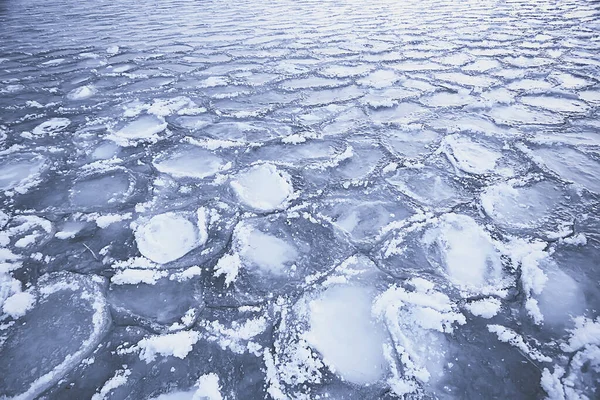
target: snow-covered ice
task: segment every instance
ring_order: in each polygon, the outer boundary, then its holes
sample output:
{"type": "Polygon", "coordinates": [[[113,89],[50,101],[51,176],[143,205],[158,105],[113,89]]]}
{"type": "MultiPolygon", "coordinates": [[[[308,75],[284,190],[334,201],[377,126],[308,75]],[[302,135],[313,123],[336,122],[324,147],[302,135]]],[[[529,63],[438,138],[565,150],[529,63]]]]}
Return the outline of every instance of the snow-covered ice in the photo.
{"type": "Polygon", "coordinates": [[[159,140],[158,134],[162,133],[168,126],[165,120],[161,116],[149,115],[144,115],[128,123],[119,130],[115,132],[111,138],[117,143],[123,145],[135,145],[140,142],[150,141],[150,142],[159,140]]]}
{"type": "Polygon", "coordinates": [[[534,229],[551,222],[556,221],[561,204],[567,200],[565,192],[558,186],[549,181],[540,181],[523,185],[516,183],[504,182],[488,186],[481,195],[481,201],[484,211],[500,226],[522,229],[534,229]]]}
{"type": "Polygon", "coordinates": [[[207,150],[191,147],[193,148],[177,148],[173,150],[168,154],[157,159],[153,163],[157,170],[170,175],[176,178],[188,178],[203,179],[212,176],[221,171],[229,168],[224,160],[207,150]]]}
{"type": "Polygon", "coordinates": [[[376,321],[371,314],[371,307],[374,296],[368,289],[350,286],[333,286],[327,289],[308,304],[310,315],[309,320],[310,328],[305,335],[306,342],[320,353],[325,363],[343,379],[353,383],[363,385],[376,383],[383,378],[386,364],[383,352],[382,344],[386,342],[385,332],[381,323],[376,321]]]}
{"type": "Polygon", "coordinates": [[[207,238],[206,226],[192,223],[189,219],[182,215],[170,212],[154,216],[146,221],[140,221],[136,222],[135,235],[136,243],[140,253],[152,261],[163,264],[179,259],[195,248],[205,243],[207,238]]]}
{"type": "Polygon", "coordinates": [[[431,253],[433,263],[440,262],[451,282],[462,288],[476,290],[487,285],[498,284],[502,277],[502,269],[501,254],[496,248],[490,235],[469,216],[459,214],[449,213],[441,217],[438,225],[430,229],[424,234],[423,241],[431,253]]]}
{"type": "Polygon", "coordinates": [[[293,193],[293,187],[290,175],[286,172],[278,169],[273,164],[260,164],[240,173],[230,183],[231,187],[241,202],[251,209],[259,211],[272,211],[276,209],[283,208],[293,193]]]}

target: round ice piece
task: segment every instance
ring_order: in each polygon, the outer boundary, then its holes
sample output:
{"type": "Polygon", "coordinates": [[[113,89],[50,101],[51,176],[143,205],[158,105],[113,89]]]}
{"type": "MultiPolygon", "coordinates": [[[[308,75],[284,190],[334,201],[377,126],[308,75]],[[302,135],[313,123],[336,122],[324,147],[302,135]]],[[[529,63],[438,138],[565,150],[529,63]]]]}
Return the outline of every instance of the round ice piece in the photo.
{"type": "Polygon", "coordinates": [[[117,155],[119,151],[119,146],[115,143],[108,141],[100,144],[95,148],[91,154],[92,159],[96,160],[100,160],[109,159],[117,155]]]}
{"type": "Polygon", "coordinates": [[[273,164],[262,164],[253,167],[239,174],[232,180],[230,184],[240,201],[246,206],[255,210],[267,212],[282,208],[292,195],[293,189],[290,176],[285,171],[279,171],[273,164]]]}
{"type": "Polygon", "coordinates": [[[586,309],[586,301],[581,287],[571,276],[560,269],[556,263],[551,261],[542,267],[547,279],[540,295],[535,296],[538,301],[539,308],[544,318],[544,323],[554,326],[563,326],[572,322],[572,318],[584,314],[586,309]],[[557,296],[558,292],[561,295],[557,296]]]}
{"type": "Polygon", "coordinates": [[[311,140],[297,144],[280,144],[260,147],[256,152],[256,156],[258,160],[269,160],[275,163],[283,163],[295,166],[322,163],[329,161],[339,155],[344,151],[344,147],[338,142],[330,140],[311,140]]]}
{"type": "Polygon", "coordinates": [[[564,122],[564,117],[555,113],[544,111],[539,111],[532,108],[521,105],[507,105],[509,106],[494,107],[489,113],[489,115],[496,123],[509,125],[530,124],[549,125],[560,124],[564,122]]]}
{"type": "Polygon", "coordinates": [[[183,116],[176,119],[176,123],[182,127],[189,130],[193,131],[197,131],[210,126],[213,122],[213,117],[204,115],[198,116],[183,116]]]}
{"type": "Polygon", "coordinates": [[[124,313],[148,320],[156,324],[171,324],[182,318],[188,310],[196,306],[202,298],[201,293],[194,289],[194,280],[187,280],[181,281],[169,279],[165,277],[152,284],[112,285],[107,295],[109,303],[113,305],[117,315],[124,313]]]}
{"type": "Polygon", "coordinates": [[[196,226],[183,216],[172,212],[156,215],[146,222],[139,225],[135,230],[135,237],[138,248],[141,254],[147,258],[157,263],[164,264],[179,259],[192,250],[205,243],[207,236],[207,231],[199,232],[196,226]]]}
{"type": "Polygon", "coordinates": [[[167,122],[161,117],[153,115],[144,115],[126,125],[114,134],[119,138],[130,140],[153,140],[156,136],[167,128],[167,122]]]}
{"type": "Polygon", "coordinates": [[[449,213],[441,217],[438,226],[427,231],[422,239],[426,246],[435,246],[437,251],[432,252],[434,258],[439,257],[450,280],[456,285],[463,288],[477,289],[490,284],[498,283],[501,278],[502,270],[500,255],[489,234],[471,217],[459,214],[449,213]]]}
{"type": "Polygon", "coordinates": [[[224,160],[207,150],[196,148],[190,148],[186,149],[173,151],[165,157],[160,158],[154,161],[154,165],[158,171],[168,174],[176,178],[194,178],[201,179],[209,177],[226,168],[224,160]]]}
{"type": "Polygon", "coordinates": [[[415,158],[429,153],[430,151],[429,146],[437,140],[440,135],[434,131],[422,130],[417,131],[395,130],[383,132],[383,143],[389,150],[397,156],[404,157],[415,158]]]}
{"type": "Polygon", "coordinates": [[[287,274],[288,269],[300,255],[294,246],[284,240],[272,235],[265,233],[246,224],[241,224],[236,230],[235,235],[236,247],[239,247],[239,254],[249,267],[258,269],[258,271],[275,275],[283,275],[287,274]]]}
{"type": "Polygon", "coordinates": [[[521,98],[521,102],[528,105],[545,109],[554,112],[583,113],[587,112],[590,108],[585,102],[579,100],[562,97],[549,96],[545,95],[539,96],[537,95],[527,96],[521,98]]]}
{"type": "Polygon", "coordinates": [[[332,221],[332,224],[337,228],[347,233],[353,241],[370,241],[381,233],[381,229],[393,221],[400,221],[406,218],[411,214],[411,210],[406,206],[399,202],[392,202],[377,200],[373,200],[355,195],[345,198],[343,197],[326,199],[326,203],[319,207],[319,213],[332,221]]]}
{"type": "Polygon", "coordinates": [[[53,118],[44,122],[37,126],[33,129],[32,133],[37,136],[43,136],[48,135],[53,136],[63,131],[67,127],[71,124],[70,120],[66,118],[53,118]]]}
{"type": "Polygon", "coordinates": [[[91,97],[95,94],[97,90],[92,86],[91,85],[87,85],[74,89],[67,94],[67,98],[71,100],[83,100],[87,99],[91,97]]]}
{"type": "Polygon", "coordinates": [[[451,207],[465,200],[465,196],[460,191],[456,183],[446,174],[441,171],[431,167],[423,167],[419,168],[404,168],[400,169],[392,176],[386,180],[404,194],[425,205],[435,207],[451,207]]]}
{"type": "Polygon", "coordinates": [[[118,169],[113,171],[81,177],[74,184],[70,193],[70,197],[72,205],[85,208],[92,207],[102,207],[110,204],[121,203],[128,199],[134,191],[134,178],[124,170],[118,169]]]}
{"type": "Polygon", "coordinates": [[[387,365],[383,352],[382,344],[386,342],[386,335],[382,325],[374,319],[371,313],[372,302],[375,296],[370,289],[358,286],[346,285],[336,285],[327,289],[316,298],[309,303],[310,329],[306,334],[307,342],[321,354],[325,363],[338,375],[344,380],[361,385],[367,385],[375,383],[383,378],[387,365]]]}
{"type": "Polygon", "coordinates": [[[550,219],[561,200],[562,192],[549,182],[543,181],[524,187],[514,187],[507,183],[501,183],[488,187],[481,195],[481,202],[487,215],[500,225],[517,228],[531,228],[538,227],[546,220],[550,219]]]}
{"type": "Polygon", "coordinates": [[[17,155],[8,155],[0,158],[0,190],[8,190],[15,189],[22,185],[29,186],[29,184],[33,184],[41,171],[43,170],[47,160],[42,156],[34,154],[19,154],[17,155]]]}
{"type": "Polygon", "coordinates": [[[449,135],[444,138],[443,143],[444,151],[451,162],[459,169],[468,173],[475,174],[485,174],[494,170],[498,161],[502,156],[502,154],[472,140],[467,137],[458,135],[449,135]]]}
{"type": "Polygon", "coordinates": [[[38,303],[17,324],[4,331],[6,339],[0,347],[0,397],[28,399],[36,398],[48,388],[53,385],[86,357],[98,344],[110,326],[109,310],[100,286],[94,279],[83,275],[62,272],[44,277],[40,281],[38,303]]]}
{"type": "Polygon", "coordinates": [[[593,158],[583,153],[568,147],[553,148],[551,147],[543,147],[533,151],[535,161],[543,165],[558,175],[565,180],[571,181],[595,193],[600,193],[600,162],[593,158]]]}

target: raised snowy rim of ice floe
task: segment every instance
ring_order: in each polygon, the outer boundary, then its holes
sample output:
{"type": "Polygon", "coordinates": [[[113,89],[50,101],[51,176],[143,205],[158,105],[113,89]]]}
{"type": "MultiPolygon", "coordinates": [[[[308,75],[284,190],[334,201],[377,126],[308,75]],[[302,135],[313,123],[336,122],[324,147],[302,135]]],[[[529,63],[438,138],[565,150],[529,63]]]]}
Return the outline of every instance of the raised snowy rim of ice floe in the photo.
{"type": "Polygon", "coordinates": [[[110,322],[109,308],[100,286],[101,278],[85,278],[69,273],[60,272],[42,278],[39,287],[40,296],[39,301],[45,301],[50,295],[62,291],[70,291],[81,294],[80,298],[89,302],[94,312],[92,319],[93,329],[89,338],[83,341],[78,351],[67,356],[61,363],[45,374],[35,380],[26,391],[12,398],[18,400],[23,400],[35,398],[51,386],[85,358],[87,354],[95,348],[108,329],[110,322]]]}

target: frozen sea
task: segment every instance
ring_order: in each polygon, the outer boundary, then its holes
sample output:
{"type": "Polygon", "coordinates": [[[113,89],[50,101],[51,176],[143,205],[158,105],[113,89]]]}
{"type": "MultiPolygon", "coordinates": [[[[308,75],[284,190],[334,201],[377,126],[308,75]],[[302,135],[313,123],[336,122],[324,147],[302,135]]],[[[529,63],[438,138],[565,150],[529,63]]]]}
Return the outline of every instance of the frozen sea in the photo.
{"type": "Polygon", "coordinates": [[[600,2],[581,0],[151,0],[0,0],[0,399],[154,399],[158,400],[311,399],[600,399],[600,2]]]}

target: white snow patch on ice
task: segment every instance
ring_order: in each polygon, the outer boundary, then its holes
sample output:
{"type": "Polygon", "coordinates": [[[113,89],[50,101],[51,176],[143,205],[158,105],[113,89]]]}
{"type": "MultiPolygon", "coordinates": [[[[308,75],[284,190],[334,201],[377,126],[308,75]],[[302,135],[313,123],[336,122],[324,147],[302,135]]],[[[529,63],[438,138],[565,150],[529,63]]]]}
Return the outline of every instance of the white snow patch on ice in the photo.
{"type": "Polygon", "coordinates": [[[192,351],[193,346],[200,338],[200,334],[195,331],[182,331],[175,333],[156,336],[152,336],[143,339],[136,345],[140,350],[139,357],[147,363],[153,362],[158,355],[166,357],[172,356],[183,359],[192,351]]]}
{"type": "Polygon", "coordinates": [[[242,263],[238,254],[234,253],[235,254],[226,254],[216,263],[214,275],[216,277],[223,275],[225,276],[225,283],[227,287],[237,278],[239,271],[242,266],[242,263]]]}
{"type": "Polygon", "coordinates": [[[221,387],[219,383],[219,378],[217,374],[213,373],[209,373],[201,376],[196,384],[198,388],[194,394],[192,400],[223,400],[223,397],[221,393],[221,387]]]}
{"type": "Polygon", "coordinates": [[[167,271],[159,271],[148,269],[126,269],[122,270],[118,270],[115,274],[111,279],[111,283],[118,285],[136,285],[142,283],[151,285],[156,283],[160,279],[164,277],[168,274],[167,271]]]}
{"type": "Polygon", "coordinates": [[[575,352],[589,345],[593,345],[600,346],[600,317],[597,317],[595,320],[583,317],[578,317],[574,319],[575,323],[575,328],[571,330],[571,335],[567,343],[563,344],[561,347],[564,352],[575,352]]]}
{"type": "Polygon", "coordinates": [[[3,312],[8,315],[15,319],[19,318],[25,315],[28,310],[32,309],[35,304],[36,298],[33,294],[28,291],[16,293],[9,297],[5,300],[2,308],[3,312]]]}
{"type": "Polygon", "coordinates": [[[467,304],[466,307],[473,315],[481,317],[487,319],[491,318],[496,315],[500,311],[501,307],[501,303],[498,299],[492,298],[487,298],[479,300],[467,304]]]}
{"type": "Polygon", "coordinates": [[[121,369],[116,371],[114,375],[107,381],[105,383],[99,392],[95,393],[90,400],[104,400],[108,398],[111,391],[117,388],[126,384],[129,376],[131,375],[131,370],[125,369],[121,369]]]}
{"type": "Polygon", "coordinates": [[[127,213],[123,214],[111,214],[101,215],[95,218],[95,222],[99,228],[104,229],[113,224],[119,222],[131,219],[132,217],[132,213],[127,213]]]}
{"type": "Polygon", "coordinates": [[[488,331],[497,335],[498,339],[502,342],[507,343],[517,348],[521,351],[526,354],[534,360],[541,362],[552,362],[551,358],[546,356],[536,349],[527,344],[521,335],[509,328],[499,325],[487,325],[488,331]]]}

